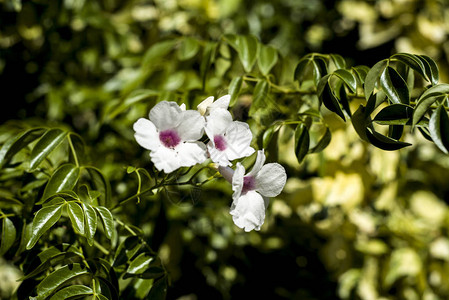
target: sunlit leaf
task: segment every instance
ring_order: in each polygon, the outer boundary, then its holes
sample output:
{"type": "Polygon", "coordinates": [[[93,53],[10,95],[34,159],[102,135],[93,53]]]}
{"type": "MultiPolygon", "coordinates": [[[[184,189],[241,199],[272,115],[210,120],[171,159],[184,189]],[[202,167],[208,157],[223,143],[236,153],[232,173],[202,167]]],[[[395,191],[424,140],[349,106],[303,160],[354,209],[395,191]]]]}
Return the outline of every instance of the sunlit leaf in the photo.
{"type": "Polygon", "coordinates": [[[333,75],[337,76],[339,78],[350,88],[353,93],[355,93],[357,88],[357,83],[355,77],[348,71],[344,69],[338,69],[333,72],[333,75]]]}
{"type": "Polygon", "coordinates": [[[270,46],[261,45],[260,50],[260,52],[258,60],[258,65],[263,75],[268,75],[270,71],[277,62],[278,60],[278,54],[276,49],[270,46]]]}
{"type": "Polygon", "coordinates": [[[19,134],[13,138],[9,139],[2,147],[0,150],[0,168],[4,166],[12,157],[22,149],[41,136],[47,130],[43,128],[35,128],[19,134]]]}
{"type": "Polygon", "coordinates": [[[89,287],[82,285],[73,285],[64,288],[55,293],[50,299],[51,300],[64,300],[68,299],[72,297],[85,297],[91,295],[93,295],[93,290],[89,287]]]}
{"type": "Polygon", "coordinates": [[[95,207],[94,207],[100,217],[100,219],[103,225],[106,237],[107,236],[110,240],[112,237],[114,229],[115,230],[113,217],[111,213],[106,207],[101,206],[97,206],[95,207]]]}
{"type": "Polygon", "coordinates": [[[196,39],[189,37],[184,37],[178,50],[178,59],[182,61],[187,60],[195,56],[198,52],[200,48],[200,44],[199,43],[196,39]]]}
{"type": "Polygon", "coordinates": [[[229,85],[229,94],[231,97],[229,106],[232,107],[234,106],[238,98],[239,94],[240,93],[243,81],[242,77],[238,76],[239,77],[234,77],[231,81],[229,85]]]}
{"type": "Polygon", "coordinates": [[[408,88],[406,83],[402,77],[397,73],[397,71],[392,68],[387,66],[382,73],[380,77],[380,84],[383,90],[386,94],[389,99],[394,103],[398,104],[400,103],[405,104],[409,104],[409,99],[410,97],[408,88]]]}
{"type": "Polygon", "coordinates": [[[84,212],[85,230],[85,235],[89,245],[93,245],[94,240],[94,236],[97,228],[97,215],[94,208],[89,204],[87,203],[82,203],[83,208],[84,212]]]}
{"type": "Polygon", "coordinates": [[[41,200],[46,200],[51,196],[59,192],[68,190],[72,190],[79,178],[80,171],[79,167],[72,164],[64,164],[59,167],[53,174],[46,186],[41,200]]]}
{"type": "Polygon", "coordinates": [[[439,80],[439,72],[438,67],[433,59],[432,60],[429,56],[423,55],[419,55],[416,57],[422,61],[425,67],[425,72],[428,79],[431,83],[433,85],[437,85],[439,80]]]}
{"type": "Polygon", "coordinates": [[[80,205],[75,202],[72,201],[67,203],[68,214],[72,224],[73,228],[78,232],[83,235],[84,233],[84,213],[80,205]]]}
{"type": "Polygon", "coordinates": [[[61,144],[66,137],[68,133],[60,129],[51,129],[46,132],[39,140],[34,147],[31,153],[30,162],[30,170],[34,170],[57,146],[61,144]]]}
{"type": "Polygon", "coordinates": [[[346,63],[344,58],[341,55],[337,54],[329,54],[330,60],[334,65],[336,69],[344,69],[346,67],[346,63]]]}
{"type": "Polygon", "coordinates": [[[141,253],[141,254],[137,256],[134,260],[131,261],[126,272],[130,274],[140,274],[144,272],[149,266],[151,262],[155,259],[154,256],[150,255],[147,253],[141,253]]]}
{"type": "Polygon", "coordinates": [[[57,204],[59,205],[54,205],[43,207],[37,212],[33,220],[32,229],[32,235],[26,247],[27,249],[31,249],[45,232],[49,230],[61,217],[62,209],[65,205],[63,204],[57,204]]]}
{"type": "Polygon", "coordinates": [[[411,119],[413,115],[413,109],[411,106],[403,104],[393,104],[384,108],[377,114],[373,120],[374,121],[379,124],[386,125],[404,125],[409,124],[411,119]]]}
{"type": "Polygon", "coordinates": [[[366,100],[368,100],[370,96],[373,92],[380,77],[383,73],[387,65],[388,61],[386,60],[382,60],[377,63],[370,69],[365,78],[364,88],[365,96],[366,100]]]}
{"type": "Polygon", "coordinates": [[[252,69],[257,59],[259,50],[259,43],[257,39],[253,36],[249,35],[250,36],[239,36],[237,40],[237,50],[241,62],[245,71],[249,73],[252,69]]]}

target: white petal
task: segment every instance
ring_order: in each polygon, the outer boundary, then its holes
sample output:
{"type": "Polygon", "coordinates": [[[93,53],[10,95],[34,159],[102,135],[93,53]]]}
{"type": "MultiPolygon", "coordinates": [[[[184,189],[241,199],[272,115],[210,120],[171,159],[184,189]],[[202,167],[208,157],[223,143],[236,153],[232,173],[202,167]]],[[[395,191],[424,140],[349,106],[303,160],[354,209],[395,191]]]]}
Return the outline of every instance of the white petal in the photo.
{"type": "Polygon", "coordinates": [[[248,156],[254,153],[255,150],[250,146],[252,139],[252,133],[247,123],[235,121],[230,124],[226,130],[225,134],[225,138],[227,146],[225,152],[228,159],[232,160],[248,156]]]}
{"type": "Polygon", "coordinates": [[[227,153],[225,151],[221,151],[215,148],[214,144],[211,139],[211,141],[208,142],[207,147],[208,152],[210,157],[213,162],[218,164],[221,166],[230,166],[233,164],[229,161],[227,153]]]}
{"type": "Polygon", "coordinates": [[[205,115],[208,108],[213,102],[214,101],[214,97],[212,95],[201,102],[197,107],[197,109],[200,113],[200,114],[204,116],[205,115]]]}
{"type": "Polygon", "coordinates": [[[204,118],[201,116],[199,112],[192,110],[188,110],[183,112],[181,116],[181,120],[179,124],[176,128],[178,134],[183,141],[195,141],[199,139],[203,136],[204,132],[204,128],[205,122],[204,118]]]}
{"type": "Polygon", "coordinates": [[[284,167],[277,163],[270,163],[265,165],[264,165],[255,177],[256,183],[256,190],[264,196],[269,197],[274,197],[280,194],[285,185],[287,177],[284,167]]]}
{"type": "Polygon", "coordinates": [[[244,180],[245,169],[241,163],[237,163],[236,166],[232,179],[232,189],[234,193],[233,193],[232,197],[234,201],[240,197],[243,188],[244,180]]]}
{"type": "Polygon", "coordinates": [[[265,162],[266,158],[265,153],[264,155],[264,150],[258,150],[257,153],[256,161],[253,166],[251,171],[247,175],[256,176],[257,174],[261,169],[265,162]]]}
{"type": "Polygon", "coordinates": [[[240,228],[241,228],[248,232],[254,229],[256,230],[260,230],[260,227],[263,225],[265,217],[265,200],[260,194],[255,191],[250,191],[241,196],[235,201],[230,213],[232,215],[234,223],[240,228]]]}
{"type": "Polygon", "coordinates": [[[194,142],[188,142],[182,143],[175,148],[181,166],[185,167],[189,167],[194,165],[203,163],[207,159],[206,150],[206,146],[201,142],[196,141],[194,142]]]}
{"type": "Polygon", "coordinates": [[[224,109],[217,109],[213,111],[212,111],[210,115],[206,117],[206,120],[205,131],[211,141],[215,137],[213,136],[224,133],[227,127],[231,124],[232,124],[232,116],[229,111],[228,111],[224,109]]]}
{"type": "Polygon", "coordinates": [[[151,110],[149,116],[150,121],[154,123],[158,130],[161,131],[168,129],[172,129],[178,126],[182,119],[182,110],[176,102],[161,101],[154,106],[151,110]]]}
{"type": "Polygon", "coordinates": [[[151,159],[157,169],[166,173],[170,173],[182,166],[181,162],[179,158],[175,149],[169,148],[162,146],[153,151],[151,151],[150,154],[151,159]]]}
{"type": "Polygon", "coordinates": [[[182,111],[186,111],[186,107],[185,103],[183,103],[179,106],[182,111]]]}
{"type": "Polygon", "coordinates": [[[209,106],[209,112],[211,112],[214,110],[219,108],[227,110],[229,106],[231,97],[230,95],[226,95],[219,98],[209,106]]]}
{"type": "Polygon", "coordinates": [[[148,119],[140,118],[134,123],[133,128],[135,132],[135,138],[138,144],[144,148],[150,150],[154,150],[158,148],[161,144],[157,130],[154,124],[148,119]]]}

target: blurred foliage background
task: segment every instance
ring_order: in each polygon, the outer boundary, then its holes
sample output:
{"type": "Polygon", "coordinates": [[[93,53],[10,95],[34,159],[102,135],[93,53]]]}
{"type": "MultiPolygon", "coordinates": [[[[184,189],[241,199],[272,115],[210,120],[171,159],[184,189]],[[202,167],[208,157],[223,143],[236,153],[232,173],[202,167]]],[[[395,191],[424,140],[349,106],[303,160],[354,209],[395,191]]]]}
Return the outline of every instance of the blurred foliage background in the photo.
{"type": "MultiPolygon", "coordinates": [[[[127,165],[144,167],[149,165],[148,153],[139,148],[133,137],[132,124],[137,118],[145,116],[157,100],[174,100],[187,103],[192,108],[207,96],[225,94],[230,83],[239,70],[224,59],[215,61],[213,71],[205,74],[202,59],[209,44],[221,40],[224,34],[250,34],[280,51],[287,72],[279,73],[280,81],[290,82],[291,68],[302,56],[312,52],[341,54],[350,65],[372,65],[394,53],[407,52],[431,56],[439,65],[441,82],[449,82],[449,6],[446,0],[309,1],[293,0],[264,1],[222,0],[98,0],[30,1],[0,0],[0,84],[4,106],[1,112],[1,136],[4,141],[10,134],[36,125],[63,126],[79,134],[92,150],[90,160],[107,175],[118,199],[135,189],[135,181],[123,171],[127,165]],[[182,51],[182,45],[191,39],[202,46],[188,54],[182,51]],[[150,47],[161,41],[168,41],[156,51],[150,47]],[[157,53],[172,53],[170,60],[157,53]]],[[[150,245],[159,253],[171,277],[167,299],[231,299],[269,297],[275,299],[447,299],[449,295],[449,229],[448,198],[449,158],[433,145],[414,135],[406,137],[414,146],[399,151],[387,152],[362,143],[350,125],[329,114],[326,119],[332,131],[332,143],[321,153],[310,155],[299,165],[292,150],[292,130],[287,127],[280,130],[277,157],[288,171],[289,179],[283,193],[270,203],[265,224],[260,232],[245,233],[234,226],[228,212],[231,199],[230,187],[221,179],[199,187],[175,187],[156,197],[146,197],[138,204],[129,202],[120,213],[129,223],[141,228],[148,236],[150,245]]],[[[0,298],[8,299],[19,272],[10,261],[0,260],[0,298]]],[[[248,120],[245,108],[246,95],[242,95],[233,114],[243,120],[248,120]]],[[[230,50],[219,48],[222,58],[230,50]]]]}

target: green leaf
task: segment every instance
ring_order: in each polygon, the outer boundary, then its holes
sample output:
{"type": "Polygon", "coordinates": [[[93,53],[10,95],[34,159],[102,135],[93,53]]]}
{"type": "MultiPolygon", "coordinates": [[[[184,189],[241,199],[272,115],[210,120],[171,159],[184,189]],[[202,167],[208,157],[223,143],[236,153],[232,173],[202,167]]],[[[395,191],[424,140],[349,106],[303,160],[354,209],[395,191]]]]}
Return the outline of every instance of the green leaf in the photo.
{"type": "Polygon", "coordinates": [[[0,168],[4,166],[12,157],[22,149],[41,136],[47,130],[43,128],[34,128],[22,133],[21,133],[10,139],[4,144],[0,150],[0,168]]]}
{"type": "Polygon", "coordinates": [[[115,254],[113,266],[115,267],[120,266],[124,264],[135,255],[140,248],[141,246],[139,239],[137,236],[130,236],[125,239],[125,240],[121,242],[115,254]]]}
{"type": "Polygon", "coordinates": [[[240,77],[235,77],[230,81],[228,92],[231,97],[229,106],[232,107],[234,106],[238,98],[239,94],[240,93],[243,81],[243,78],[239,76],[240,77]]]}
{"type": "Polygon", "coordinates": [[[411,119],[413,115],[413,109],[411,106],[402,104],[393,104],[384,108],[377,114],[373,120],[377,123],[383,125],[404,125],[409,124],[411,119]]]}
{"type": "Polygon", "coordinates": [[[189,59],[195,56],[198,52],[200,48],[200,44],[199,43],[196,39],[189,37],[184,37],[180,46],[178,50],[178,58],[180,61],[184,61],[189,59]]]}
{"type": "Polygon", "coordinates": [[[98,191],[101,195],[97,198],[99,199],[98,204],[102,206],[109,207],[111,204],[111,186],[109,181],[102,172],[98,169],[94,167],[88,166],[90,167],[86,167],[86,169],[91,177],[93,186],[97,192],[98,191]]]}
{"type": "Polygon", "coordinates": [[[434,60],[429,57],[430,56],[422,55],[417,55],[418,59],[420,59],[423,63],[425,67],[425,72],[427,77],[429,81],[433,85],[437,85],[439,80],[439,72],[438,67],[434,60]]]}
{"type": "Polygon", "coordinates": [[[400,149],[412,145],[409,143],[407,143],[399,141],[383,135],[371,129],[367,129],[366,134],[368,139],[371,144],[381,149],[389,151],[399,150],[400,149]]]}
{"type": "Polygon", "coordinates": [[[314,58],[312,61],[312,67],[313,79],[316,87],[317,85],[317,88],[321,79],[321,78],[327,74],[327,70],[326,63],[322,58],[318,57],[314,57],[314,58]]]}
{"type": "Polygon", "coordinates": [[[253,36],[238,36],[237,41],[237,50],[241,62],[245,71],[249,73],[252,69],[257,59],[258,55],[259,47],[259,43],[257,39],[253,36]]]}
{"type": "Polygon", "coordinates": [[[357,88],[357,82],[355,77],[348,71],[344,69],[338,69],[333,72],[333,75],[337,76],[339,78],[350,88],[353,93],[355,93],[357,88]]]}
{"type": "Polygon", "coordinates": [[[9,218],[5,217],[2,220],[2,228],[0,246],[0,256],[3,256],[11,247],[14,243],[16,238],[16,229],[13,223],[9,218]]]}
{"type": "Polygon", "coordinates": [[[276,131],[276,129],[275,131],[276,126],[271,126],[263,133],[262,140],[262,145],[265,150],[269,145],[276,131]]]}
{"type": "Polygon", "coordinates": [[[167,289],[167,284],[168,286],[167,280],[167,276],[163,276],[153,282],[153,285],[148,295],[148,299],[157,300],[162,300],[166,299],[167,289]]]}
{"type": "Polygon", "coordinates": [[[333,93],[331,89],[328,81],[329,75],[325,75],[327,76],[323,77],[319,84],[317,89],[319,98],[322,101],[326,108],[335,113],[339,116],[345,121],[345,117],[343,112],[337,99],[333,93]]]}
{"type": "Polygon", "coordinates": [[[97,227],[97,216],[95,210],[91,205],[86,203],[82,203],[83,208],[84,212],[85,230],[85,235],[89,245],[92,246],[94,241],[94,237],[97,227]]]}
{"type": "Polygon", "coordinates": [[[449,118],[444,106],[441,104],[436,108],[432,114],[430,119],[429,126],[430,135],[435,144],[437,145],[440,150],[447,154],[449,153],[449,118]]]}
{"type": "Polygon", "coordinates": [[[203,89],[205,88],[206,84],[206,82],[207,74],[211,65],[215,58],[215,54],[217,46],[217,44],[215,43],[207,43],[203,50],[202,55],[202,57],[200,67],[200,74],[202,79],[202,83],[203,89]]]}
{"type": "Polygon", "coordinates": [[[406,53],[398,53],[391,56],[391,60],[396,60],[401,62],[407,66],[411,68],[421,75],[424,78],[426,78],[426,69],[421,59],[419,59],[417,55],[406,53]]]}
{"type": "Polygon", "coordinates": [[[100,217],[100,219],[102,223],[104,228],[105,234],[109,239],[111,239],[113,235],[113,231],[115,230],[113,217],[111,213],[106,207],[101,206],[98,206],[94,207],[100,217]]]}
{"type": "Polygon", "coordinates": [[[294,80],[300,82],[298,83],[302,82],[306,73],[307,67],[311,65],[312,61],[312,59],[308,56],[307,56],[300,59],[295,68],[294,75],[294,80]]]}
{"type": "Polygon", "coordinates": [[[334,65],[336,69],[344,69],[346,67],[346,63],[344,58],[341,55],[337,54],[330,54],[330,60],[334,65]]]}
{"type": "Polygon", "coordinates": [[[419,98],[416,105],[412,123],[414,127],[423,117],[427,112],[433,103],[437,102],[441,102],[449,93],[449,84],[440,84],[432,87],[425,91],[419,98]]]}
{"type": "Polygon", "coordinates": [[[71,201],[72,202],[68,202],[67,209],[68,207],[68,214],[72,224],[73,228],[82,235],[84,234],[84,214],[83,210],[78,203],[71,201]]]}
{"type": "Polygon", "coordinates": [[[72,132],[70,132],[67,137],[70,147],[69,155],[69,159],[68,162],[72,164],[79,165],[83,160],[85,156],[85,145],[83,140],[79,135],[72,132]]]}
{"type": "Polygon", "coordinates": [[[380,77],[380,84],[382,89],[390,100],[394,103],[398,104],[400,103],[405,104],[409,104],[409,99],[410,97],[408,88],[406,83],[402,77],[398,74],[396,70],[388,66],[387,66],[382,73],[380,77]]]}
{"type": "Polygon", "coordinates": [[[68,265],[64,266],[58,269],[43,279],[38,285],[36,289],[38,299],[44,299],[51,295],[52,293],[62,285],[69,281],[90,273],[86,266],[82,265],[78,263],[68,265]]]}
{"type": "Polygon", "coordinates": [[[51,300],[64,300],[69,299],[69,298],[78,296],[79,297],[85,297],[91,295],[93,295],[93,290],[89,287],[82,285],[73,285],[64,288],[55,293],[50,299],[51,300]]]}
{"type": "Polygon", "coordinates": [[[258,66],[264,76],[268,75],[270,71],[277,62],[278,60],[278,54],[276,49],[270,46],[261,45],[260,50],[260,52],[258,60],[258,66]]]}
{"type": "Polygon", "coordinates": [[[79,167],[72,164],[64,164],[59,167],[53,174],[46,186],[41,201],[44,201],[53,195],[59,192],[65,191],[69,191],[73,189],[79,178],[80,171],[79,167]]]}
{"type": "Polygon", "coordinates": [[[373,92],[377,82],[379,78],[384,71],[387,65],[388,61],[386,60],[382,60],[374,65],[369,71],[366,76],[364,86],[365,97],[367,101],[373,92]]]}
{"type": "Polygon", "coordinates": [[[309,153],[317,153],[323,151],[329,144],[331,140],[331,136],[332,137],[330,129],[327,126],[324,134],[319,140],[315,146],[309,150],[309,153]]]}
{"type": "Polygon", "coordinates": [[[144,69],[151,68],[153,63],[160,61],[161,58],[166,55],[173,49],[177,42],[177,40],[172,39],[174,40],[168,40],[159,42],[152,45],[146,52],[143,57],[142,64],[142,68],[144,69]]]}
{"type": "Polygon", "coordinates": [[[46,132],[39,140],[34,147],[31,153],[30,162],[30,170],[34,170],[58,145],[60,145],[67,135],[68,133],[60,129],[51,129],[46,132]]]}
{"type": "Polygon", "coordinates": [[[259,80],[254,88],[253,95],[253,100],[249,111],[249,115],[252,116],[258,109],[263,107],[265,103],[264,101],[268,96],[269,89],[269,85],[267,81],[265,80],[259,80]]]}
{"type": "Polygon", "coordinates": [[[299,163],[301,163],[307,154],[309,150],[310,139],[308,130],[305,124],[298,124],[298,125],[295,130],[295,154],[297,159],[299,163]]]}
{"type": "Polygon", "coordinates": [[[32,227],[32,234],[30,239],[27,244],[26,249],[28,250],[32,248],[44,233],[52,227],[61,217],[62,209],[66,204],[57,204],[59,205],[54,205],[43,207],[37,212],[33,220],[32,227]]]}
{"type": "Polygon", "coordinates": [[[365,66],[361,65],[363,66],[356,66],[352,68],[351,69],[355,75],[356,75],[359,82],[362,85],[362,87],[365,82],[365,79],[370,69],[368,68],[370,67],[365,66]]]}
{"type": "MultiPolygon", "coordinates": [[[[144,272],[150,265],[150,264],[155,258],[151,255],[147,253],[141,253],[141,254],[137,256],[134,260],[132,260],[127,269],[126,273],[135,275],[136,274],[140,274],[144,272]]],[[[125,276],[124,279],[126,278],[125,276]]]]}

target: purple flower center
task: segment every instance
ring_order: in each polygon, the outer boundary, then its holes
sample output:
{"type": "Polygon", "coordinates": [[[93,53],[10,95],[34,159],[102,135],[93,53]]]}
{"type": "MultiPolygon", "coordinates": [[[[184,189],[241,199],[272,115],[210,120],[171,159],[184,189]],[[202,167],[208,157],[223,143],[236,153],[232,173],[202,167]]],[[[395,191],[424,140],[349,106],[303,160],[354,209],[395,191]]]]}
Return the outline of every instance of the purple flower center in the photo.
{"type": "Polygon", "coordinates": [[[215,137],[214,135],[214,140],[215,148],[221,151],[224,151],[227,147],[226,141],[225,141],[224,137],[220,135],[216,135],[215,137]]]}
{"type": "Polygon", "coordinates": [[[255,178],[252,176],[245,176],[242,190],[242,194],[244,194],[249,191],[254,190],[256,187],[255,178]]]}
{"type": "Polygon", "coordinates": [[[175,130],[168,129],[170,130],[165,130],[160,132],[159,134],[159,138],[163,145],[168,148],[173,148],[179,144],[181,140],[179,136],[175,130]]]}

